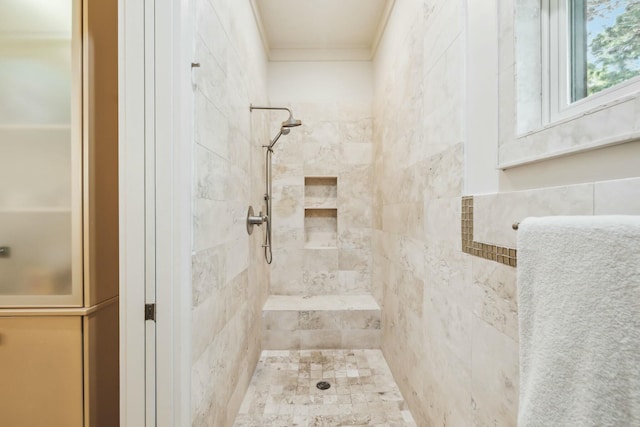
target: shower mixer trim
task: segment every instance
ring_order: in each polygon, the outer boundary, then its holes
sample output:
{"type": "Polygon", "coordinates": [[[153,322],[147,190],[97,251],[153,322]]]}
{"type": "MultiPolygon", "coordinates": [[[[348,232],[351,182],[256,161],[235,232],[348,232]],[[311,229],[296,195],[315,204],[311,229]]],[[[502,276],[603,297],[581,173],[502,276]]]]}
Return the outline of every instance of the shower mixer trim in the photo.
{"type": "Polygon", "coordinates": [[[247,214],[247,220],[246,225],[248,234],[251,235],[253,231],[253,228],[255,225],[260,226],[264,223],[269,221],[268,215],[263,215],[261,210],[258,215],[254,215],[254,211],[252,206],[249,206],[247,214]]]}

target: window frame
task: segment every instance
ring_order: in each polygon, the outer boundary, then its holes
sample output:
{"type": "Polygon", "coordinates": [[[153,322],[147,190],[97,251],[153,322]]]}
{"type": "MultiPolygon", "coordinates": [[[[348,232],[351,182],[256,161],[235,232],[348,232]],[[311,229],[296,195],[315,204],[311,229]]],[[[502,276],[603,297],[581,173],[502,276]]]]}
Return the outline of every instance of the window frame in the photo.
{"type": "Polygon", "coordinates": [[[572,101],[572,76],[571,53],[572,35],[569,17],[571,10],[570,0],[541,0],[541,38],[542,80],[542,121],[544,126],[572,118],[636,96],[640,93],[640,75],[592,95],[588,95],[578,101],[572,101]]]}
{"type": "Polygon", "coordinates": [[[640,144],[640,90],[628,87],[632,80],[573,104],[576,108],[568,112],[562,118],[550,119],[550,77],[548,57],[549,45],[549,21],[544,18],[550,14],[544,7],[549,2],[562,0],[517,0],[513,2],[498,2],[498,9],[498,136],[498,150],[497,169],[506,170],[535,163],[628,143],[640,144]]]}

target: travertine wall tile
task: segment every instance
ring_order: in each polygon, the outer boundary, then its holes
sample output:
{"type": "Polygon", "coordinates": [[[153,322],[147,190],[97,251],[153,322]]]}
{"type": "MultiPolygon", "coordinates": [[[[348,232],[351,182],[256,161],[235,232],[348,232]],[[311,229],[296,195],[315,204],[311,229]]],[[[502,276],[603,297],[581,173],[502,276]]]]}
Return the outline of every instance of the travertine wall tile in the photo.
{"type": "Polygon", "coordinates": [[[338,273],[338,283],[339,287],[336,293],[343,294],[361,295],[370,293],[371,283],[371,273],[368,271],[340,270],[338,273]]]}
{"type": "Polygon", "coordinates": [[[273,331],[295,331],[299,329],[299,312],[292,307],[292,310],[288,311],[281,310],[277,311],[267,311],[263,312],[263,325],[266,330],[273,331]]]}
{"type": "MultiPolygon", "coordinates": [[[[285,247],[273,250],[273,262],[271,266],[271,278],[270,293],[278,295],[298,295],[300,291],[299,289],[303,282],[303,270],[300,268],[293,268],[290,266],[301,266],[303,262],[304,251],[302,249],[302,242],[299,246],[289,247],[285,247]],[[285,259],[288,260],[288,264],[280,261],[285,259]]],[[[273,239],[274,244],[282,244],[282,240],[274,234],[273,239]]]]}
{"type": "Polygon", "coordinates": [[[512,229],[512,224],[520,221],[529,216],[568,215],[592,215],[594,211],[594,184],[581,184],[577,185],[523,191],[474,196],[473,200],[474,212],[474,240],[486,243],[512,248],[516,248],[517,232],[512,229]]]}
{"type": "Polygon", "coordinates": [[[342,332],[339,330],[299,330],[300,340],[300,346],[304,349],[337,349],[342,347],[342,332]]]}
{"type": "Polygon", "coordinates": [[[345,271],[370,271],[371,267],[371,253],[354,249],[340,249],[338,252],[338,269],[345,271]]]}
{"type": "MultiPolygon", "coordinates": [[[[194,196],[192,278],[191,418],[193,426],[232,426],[261,350],[261,310],[268,292],[269,273],[263,260],[261,232],[248,237],[244,221],[248,204],[252,204],[260,210],[264,186],[263,152],[260,144],[267,140],[269,117],[249,113],[248,104],[266,102],[266,61],[251,9],[248,4],[198,0],[194,4],[196,11],[194,59],[202,65],[194,71],[194,196]]],[[[295,183],[291,183],[285,192],[288,199],[297,197],[295,183]]],[[[283,205],[281,214],[288,214],[287,205],[283,205]]]]}
{"type": "MultiPolygon", "coordinates": [[[[274,261],[272,265],[271,293],[287,295],[357,294],[371,293],[371,267],[372,251],[370,241],[372,221],[372,164],[373,154],[371,106],[366,104],[329,102],[331,103],[300,103],[289,105],[304,125],[295,129],[276,146],[273,158],[274,261]],[[328,215],[328,209],[335,209],[335,216],[328,215]],[[295,195],[290,186],[296,186],[295,195]]],[[[283,118],[272,115],[272,127],[276,128],[283,118]]]]}
{"type": "Polygon", "coordinates": [[[300,336],[299,331],[267,330],[262,332],[262,345],[264,349],[276,349],[280,350],[289,349],[300,349],[300,336]]]}
{"type": "Polygon", "coordinates": [[[455,247],[459,247],[461,235],[460,234],[460,225],[461,205],[459,196],[451,198],[433,199],[425,200],[424,207],[425,232],[428,237],[429,241],[436,241],[455,247]]]}
{"type": "Polygon", "coordinates": [[[381,344],[381,332],[378,330],[371,330],[363,329],[365,330],[354,329],[352,330],[342,330],[341,347],[342,348],[371,349],[379,349],[381,344]]]}
{"type": "Polygon", "coordinates": [[[640,178],[627,179],[599,182],[595,184],[594,207],[596,215],[613,214],[640,215],[640,178]]]}
{"type": "Polygon", "coordinates": [[[472,261],[473,280],[474,284],[473,293],[474,315],[481,319],[512,339],[518,341],[517,293],[516,284],[516,269],[506,265],[475,257],[472,261]]]}
{"type": "Polygon", "coordinates": [[[271,296],[265,305],[263,313],[264,334],[263,341],[264,348],[285,350],[293,348],[379,348],[381,340],[381,311],[371,296],[362,295],[329,295],[312,297],[282,296],[271,296]]]}
{"type": "Polygon", "coordinates": [[[477,318],[474,322],[472,338],[473,345],[471,390],[474,425],[486,425],[517,426],[516,418],[518,403],[519,366],[518,353],[518,343],[477,318]]]}
{"type": "MultiPolygon", "coordinates": [[[[381,301],[382,311],[383,351],[418,425],[473,425],[472,379],[477,368],[472,364],[472,353],[482,351],[498,360],[517,360],[517,347],[504,354],[495,353],[485,344],[481,347],[473,337],[475,323],[480,322],[500,335],[500,330],[511,331],[512,323],[498,323],[496,312],[512,309],[497,303],[510,295],[508,285],[501,286],[497,280],[514,280],[479,269],[474,270],[473,257],[461,251],[461,201],[464,166],[463,132],[464,84],[464,40],[461,2],[439,1],[406,7],[405,16],[413,16],[411,24],[402,26],[403,33],[394,46],[383,44],[376,60],[380,70],[374,108],[374,193],[373,276],[373,292],[381,301]]],[[[485,398],[498,406],[505,400],[513,398],[500,392],[485,398]]],[[[504,416],[515,421],[515,410],[504,416]]],[[[483,376],[478,382],[495,380],[483,376]]],[[[390,26],[399,30],[391,17],[390,26]]]]}

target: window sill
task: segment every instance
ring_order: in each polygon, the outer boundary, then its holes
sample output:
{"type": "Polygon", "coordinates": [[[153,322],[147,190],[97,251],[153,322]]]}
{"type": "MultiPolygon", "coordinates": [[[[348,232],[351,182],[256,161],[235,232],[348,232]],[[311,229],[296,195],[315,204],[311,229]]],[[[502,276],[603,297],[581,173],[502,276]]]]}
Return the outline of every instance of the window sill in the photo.
{"type": "Polygon", "coordinates": [[[498,169],[504,170],[537,162],[640,140],[640,97],[637,93],[632,95],[592,109],[575,116],[554,122],[536,130],[517,136],[513,140],[500,143],[498,169]]]}
{"type": "Polygon", "coordinates": [[[500,163],[496,168],[504,171],[517,167],[531,164],[553,159],[563,157],[604,148],[627,143],[632,142],[640,141],[640,131],[614,136],[613,137],[596,140],[591,143],[547,153],[537,156],[533,156],[508,163],[500,163]]]}

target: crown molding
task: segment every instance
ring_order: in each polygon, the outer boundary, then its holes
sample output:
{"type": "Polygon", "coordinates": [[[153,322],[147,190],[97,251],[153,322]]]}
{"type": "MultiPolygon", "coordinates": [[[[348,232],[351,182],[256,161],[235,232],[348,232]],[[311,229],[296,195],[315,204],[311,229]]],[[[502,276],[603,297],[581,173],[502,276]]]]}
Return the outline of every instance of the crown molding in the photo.
{"type": "Polygon", "coordinates": [[[386,0],[383,11],[376,29],[370,46],[366,47],[336,46],[329,48],[303,47],[290,48],[274,47],[270,46],[269,40],[266,31],[261,8],[257,0],[250,0],[251,7],[258,30],[267,56],[270,61],[279,62],[308,61],[371,61],[375,55],[379,44],[386,29],[389,18],[395,5],[395,0],[386,0]]]}

